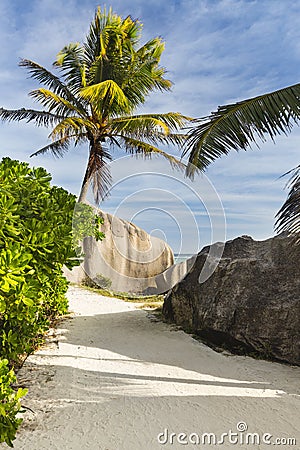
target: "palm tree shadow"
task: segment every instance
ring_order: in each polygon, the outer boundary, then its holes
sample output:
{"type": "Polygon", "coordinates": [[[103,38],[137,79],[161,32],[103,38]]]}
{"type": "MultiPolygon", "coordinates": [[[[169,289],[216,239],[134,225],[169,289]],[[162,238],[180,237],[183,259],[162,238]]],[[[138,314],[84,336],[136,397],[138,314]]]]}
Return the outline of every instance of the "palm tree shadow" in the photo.
{"type": "Polygon", "coordinates": [[[183,430],[198,431],[199,423],[204,431],[224,432],[224,426],[230,428],[241,419],[251,419],[257,430],[269,430],[270,421],[269,416],[256,420],[255,413],[262,410],[272,412],[272,431],[283,431],[282,418],[292,423],[295,405],[287,400],[287,396],[277,391],[275,379],[285,373],[287,384],[292,371],[294,378],[299,377],[299,370],[277,364],[240,357],[229,358],[212,350],[181,331],[176,331],[164,322],[151,322],[144,311],[133,310],[109,314],[100,314],[93,316],[79,316],[66,320],[61,324],[64,329],[56,346],[45,347],[29,358],[18,375],[18,381],[30,390],[25,402],[36,414],[26,411],[23,426],[23,433],[16,442],[16,449],[30,448],[36,450],[42,437],[50,449],[49,442],[53,440],[58,448],[123,448],[127,450],[142,448],[154,450],[157,446],[157,437],[166,427],[175,432],[183,430]]]}
{"type": "MultiPolygon", "coordinates": [[[[190,394],[195,388],[195,394],[205,395],[205,387],[215,388],[215,395],[250,395],[262,395],[262,391],[269,390],[275,396],[284,392],[276,384],[276,370],[293,378],[299,376],[299,370],[274,363],[258,361],[243,357],[229,357],[215,352],[182,331],[176,331],[170,326],[162,322],[154,322],[149,319],[145,311],[137,310],[91,316],[79,316],[66,320],[67,331],[58,345],[58,352],[39,352],[35,364],[55,367],[60,366],[70,367],[74,370],[85,370],[94,382],[95,378],[102,381],[103,393],[107,384],[112,383],[122,387],[132,384],[135,389],[139,384],[145,387],[145,383],[153,386],[157,393],[157,384],[161,385],[159,391],[163,392],[163,385],[168,386],[167,391],[170,392],[170,385],[185,386],[190,394]]],[[[206,395],[213,395],[210,388],[206,395]]]]}

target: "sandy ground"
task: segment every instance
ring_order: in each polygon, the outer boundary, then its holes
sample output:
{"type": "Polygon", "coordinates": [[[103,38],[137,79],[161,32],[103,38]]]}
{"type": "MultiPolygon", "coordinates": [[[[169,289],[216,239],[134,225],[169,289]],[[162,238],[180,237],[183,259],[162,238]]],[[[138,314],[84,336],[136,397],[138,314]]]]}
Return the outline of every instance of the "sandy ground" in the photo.
{"type": "Polygon", "coordinates": [[[156,320],[149,312],[138,309],[134,305],[77,288],[71,287],[68,294],[73,317],[65,320],[59,325],[51,342],[42,349],[29,357],[19,374],[19,382],[29,388],[29,393],[23,403],[35,412],[26,411],[24,422],[15,441],[15,449],[37,450],[50,449],[65,450],[120,450],[193,449],[231,448],[236,449],[270,449],[270,445],[275,445],[277,438],[284,438],[276,448],[300,449],[300,368],[246,358],[217,353],[176,328],[156,320]],[[296,445],[288,442],[288,438],[297,439],[296,445]],[[230,429],[234,435],[221,437],[222,433],[229,433],[230,429]],[[203,433],[212,433],[216,436],[204,437],[203,433]],[[212,446],[214,438],[219,444],[212,446]],[[262,436],[268,432],[272,437],[262,436]]]}

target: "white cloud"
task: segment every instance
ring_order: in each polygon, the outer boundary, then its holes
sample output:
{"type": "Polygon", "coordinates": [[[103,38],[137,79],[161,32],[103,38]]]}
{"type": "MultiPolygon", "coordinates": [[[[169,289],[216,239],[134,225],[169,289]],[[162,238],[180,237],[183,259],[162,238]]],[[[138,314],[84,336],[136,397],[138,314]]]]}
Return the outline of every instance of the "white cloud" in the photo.
{"type": "MultiPolygon", "coordinates": [[[[299,23],[300,4],[294,1],[268,0],[169,0],[165,1],[115,0],[112,8],[118,13],[125,15],[130,14],[144,23],[143,41],[155,35],[162,35],[166,42],[163,63],[169,71],[168,75],[175,83],[171,93],[152,95],[142,111],[177,111],[197,117],[207,115],[219,105],[239,100],[298,82],[300,45],[300,32],[299,23]]],[[[96,4],[91,0],[34,0],[29,2],[1,0],[0,9],[0,37],[2,44],[0,51],[0,106],[15,108],[32,105],[26,93],[37,85],[35,81],[27,80],[25,71],[17,67],[19,57],[34,59],[50,68],[57,53],[66,43],[82,40],[93,16],[96,4]]],[[[276,146],[269,142],[261,145],[261,149],[247,152],[233,153],[215,162],[208,170],[207,174],[220,194],[227,213],[229,237],[240,234],[251,234],[255,237],[267,236],[273,233],[274,215],[287,195],[283,190],[284,180],[275,180],[283,173],[300,163],[298,146],[300,131],[296,127],[291,136],[278,138],[276,146]]],[[[71,150],[63,160],[55,160],[51,157],[29,158],[29,154],[44,145],[47,139],[47,131],[25,124],[0,125],[1,145],[0,154],[28,161],[33,165],[43,165],[52,173],[54,182],[78,193],[85,168],[87,155],[87,147],[71,150]]],[[[113,195],[104,205],[111,210],[125,193],[113,191],[113,195]]],[[[130,166],[140,168],[140,161],[133,159],[130,166]]],[[[146,187],[148,181],[140,179],[140,185],[146,187]]],[[[186,246],[190,250],[194,242],[190,239],[186,246]]],[[[199,215],[196,203],[188,199],[199,215]]],[[[165,166],[157,162],[157,170],[165,166]]],[[[120,177],[120,170],[113,175],[120,177]]],[[[151,227],[147,215],[147,224],[151,227]]]]}

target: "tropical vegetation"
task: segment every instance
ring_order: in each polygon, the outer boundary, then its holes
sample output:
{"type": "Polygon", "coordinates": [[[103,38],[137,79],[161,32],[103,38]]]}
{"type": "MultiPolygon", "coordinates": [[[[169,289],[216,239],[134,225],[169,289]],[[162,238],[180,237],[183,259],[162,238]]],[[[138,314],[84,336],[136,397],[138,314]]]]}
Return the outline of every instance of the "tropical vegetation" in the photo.
{"type": "Polygon", "coordinates": [[[70,268],[79,264],[77,248],[80,240],[87,235],[92,235],[98,240],[104,237],[99,228],[102,219],[95,216],[92,208],[87,205],[79,207],[77,220],[73,221],[76,196],[69,193],[62,188],[50,185],[51,177],[44,168],[30,168],[28,164],[4,158],[0,164],[0,382],[0,442],[5,441],[9,446],[15,436],[15,432],[21,421],[16,415],[20,409],[20,399],[25,393],[24,389],[14,392],[11,385],[15,380],[14,369],[19,367],[27,356],[42,342],[45,333],[53,319],[67,312],[68,303],[65,295],[69,284],[61,271],[64,264],[70,268]]]}
{"type": "Polygon", "coordinates": [[[9,368],[9,363],[7,359],[0,359],[0,442],[6,442],[9,447],[13,447],[13,440],[15,439],[17,430],[22,421],[22,417],[17,417],[18,413],[22,412],[20,399],[26,395],[27,389],[20,388],[16,391],[12,388],[12,384],[16,382],[16,377],[13,369],[9,368]]]}
{"type": "Polygon", "coordinates": [[[24,59],[20,62],[20,66],[28,70],[30,76],[45,86],[34,90],[28,94],[42,106],[44,110],[25,109],[11,110],[0,108],[0,116],[3,121],[21,121],[33,122],[38,126],[52,127],[49,137],[51,142],[33,154],[40,155],[49,152],[58,157],[62,157],[72,144],[77,145],[87,142],[89,147],[88,161],[78,201],[84,202],[91,183],[97,204],[108,192],[111,179],[108,162],[112,159],[110,148],[117,147],[128,153],[148,157],[155,154],[163,156],[173,165],[183,168],[183,164],[174,157],[160,148],[167,144],[182,146],[186,136],[179,131],[190,119],[177,112],[150,114],[137,114],[137,108],[143,104],[150,93],[154,91],[168,91],[172,85],[171,81],[165,78],[166,69],[159,65],[164,46],[163,41],[158,36],[140,46],[142,24],[130,17],[123,18],[113,13],[111,9],[102,11],[100,6],[96,12],[84,44],[72,43],[64,47],[59,53],[52,67],[58,71],[58,76],[32,60],[24,59]]]}
{"type": "MultiPolygon", "coordinates": [[[[206,169],[209,164],[218,158],[227,154],[232,150],[246,150],[254,143],[258,141],[265,141],[267,134],[273,140],[282,133],[287,134],[292,130],[294,124],[298,124],[300,119],[300,83],[278,90],[232,104],[220,106],[208,116],[194,120],[194,126],[190,131],[188,140],[183,154],[188,156],[188,163],[187,174],[192,175],[196,167],[202,170],[206,169]]],[[[289,185],[290,191],[286,201],[278,213],[275,227],[278,232],[285,231],[298,234],[300,230],[300,165],[289,172],[293,173],[289,185]]]]}
{"type": "MultiPolygon", "coordinates": [[[[4,121],[24,121],[50,128],[49,143],[32,155],[40,155],[49,152],[60,158],[72,147],[87,143],[88,160],[79,198],[80,205],[75,208],[77,198],[61,188],[50,185],[51,177],[43,168],[30,168],[28,164],[4,158],[0,164],[0,408],[0,441],[11,445],[22,419],[17,416],[21,409],[20,399],[27,393],[24,389],[14,390],[11,385],[17,381],[13,370],[42,342],[43,336],[52,320],[67,311],[66,293],[68,284],[62,273],[63,264],[71,268],[79,263],[77,245],[85,236],[92,235],[98,240],[104,237],[99,228],[103,220],[84,204],[91,184],[97,204],[109,191],[111,176],[108,163],[112,159],[111,148],[119,148],[128,153],[146,157],[161,155],[172,165],[186,170],[186,174],[192,177],[196,169],[204,170],[211,162],[232,150],[246,150],[253,144],[269,135],[273,140],[282,133],[288,134],[300,118],[300,84],[229,105],[221,106],[209,116],[197,119],[188,134],[182,131],[192,119],[177,112],[150,114],[138,114],[138,108],[144,104],[149,94],[155,91],[168,91],[173,84],[165,76],[167,71],[159,64],[165,45],[158,36],[140,46],[142,23],[129,17],[123,18],[108,10],[98,8],[84,42],[65,46],[57,55],[52,71],[29,59],[23,59],[20,63],[41,86],[28,94],[41,105],[43,109],[0,109],[0,118],[4,121]],[[188,156],[188,167],[163,149],[167,145],[174,145],[183,149],[183,156],[188,156]]],[[[300,165],[292,171],[289,196],[277,215],[276,230],[299,234],[300,230],[300,165]]]]}

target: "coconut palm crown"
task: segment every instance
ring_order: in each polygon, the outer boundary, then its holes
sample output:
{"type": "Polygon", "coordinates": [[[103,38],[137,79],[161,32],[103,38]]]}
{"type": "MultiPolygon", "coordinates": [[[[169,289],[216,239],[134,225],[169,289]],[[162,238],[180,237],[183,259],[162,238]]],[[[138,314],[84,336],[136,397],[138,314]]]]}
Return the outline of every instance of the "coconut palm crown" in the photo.
{"type": "MultiPolygon", "coordinates": [[[[268,134],[274,142],[276,136],[290,133],[294,124],[299,124],[300,118],[300,83],[276,91],[238,102],[238,103],[220,106],[208,116],[193,120],[195,126],[190,129],[183,154],[188,156],[189,165],[186,172],[192,176],[196,167],[204,171],[210,163],[233,150],[247,150],[253,143],[257,144],[258,140],[263,142],[268,134]]],[[[284,231],[298,235],[300,231],[300,166],[288,172],[293,173],[289,185],[290,191],[286,201],[276,216],[275,230],[279,232],[284,231]]]]}
{"type": "Polygon", "coordinates": [[[87,142],[89,146],[89,156],[80,194],[79,201],[85,201],[89,185],[92,184],[95,198],[97,203],[107,194],[111,180],[108,162],[112,159],[109,150],[110,146],[120,147],[128,153],[148,157],[154,154],[163,155],[172,165],[182,168],[183,164],[174,157],[161,149],[161,145],[170,144],[182,147],[186,137],[180,130],[190,119],[176,112],[156,114],[136,114],[137,107],[144,103],[148,95],[155,90],[166,91],[171,88],[172,83],[164,77],[166,70],[158,64],[165,46],[158,36],[139,46],[141,35],[141,24],[130,17],[122,18],[111,11],[102,10],[98,6],[84,44],[77,43],[68,45],[62,49],[53,65],[54,69],[59,70],[57,75],[33,61],[26,59],[21,60],[20,66],[28,70],[29,74],[43,86],[29,93],[45,110],[23,109],[11,110],[0,108],[0,116],[3,121],[20,121],[33,122],[38,126],[51,127],[50,137],[51,142],[31,155],[38,155],[50,152],[55,156],[60,157],[73,146],[87,142]]]}

